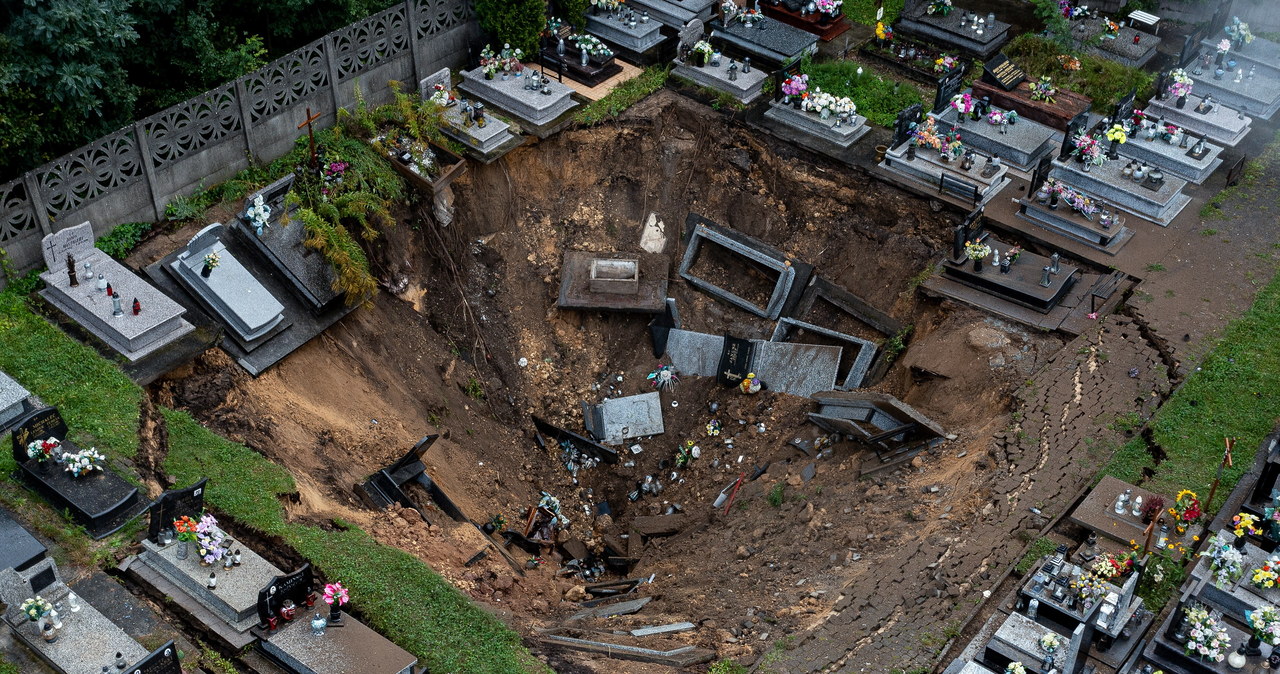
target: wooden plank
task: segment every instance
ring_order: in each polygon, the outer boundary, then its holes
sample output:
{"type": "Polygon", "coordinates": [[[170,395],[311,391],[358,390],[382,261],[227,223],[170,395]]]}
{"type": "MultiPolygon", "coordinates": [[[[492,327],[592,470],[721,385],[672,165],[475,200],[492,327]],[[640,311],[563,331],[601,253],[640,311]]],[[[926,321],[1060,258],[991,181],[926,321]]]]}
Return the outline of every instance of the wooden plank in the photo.
{"type": "Polygon", "coordinates": [[[644,536],[660,536],[671,535],[679,532],[687,525],[688,517],[682,514],[674,514],[670,515],[648,516],[636,517],[632,523],[632,528],[644,536]]]}
{"type": "Polygon", "coordinates": [[[545,640],[570,649],[603,654],[611,657],[665,665],[676,667],[686,667],[711,661],[716,655],[714,651],[689,646],[668,651],[660,651],[585,640],[559,636],[549,636],[545,640]]]}

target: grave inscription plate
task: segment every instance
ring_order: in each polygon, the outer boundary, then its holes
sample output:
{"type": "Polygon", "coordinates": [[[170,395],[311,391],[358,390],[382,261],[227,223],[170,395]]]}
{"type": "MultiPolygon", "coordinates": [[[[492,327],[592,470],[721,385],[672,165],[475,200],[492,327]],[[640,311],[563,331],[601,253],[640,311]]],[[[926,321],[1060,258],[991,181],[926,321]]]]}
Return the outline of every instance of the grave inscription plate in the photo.
{"type": "Polygon", "coordinates": [[[138,662],[132,665],[125,671],[131,674],[182,674],[181,664],[178,658],[176,645],[170,640],[138,662]]]}
{"type": "Polygon", "coordinates": [[[754,345],[750,340],[733,337],[727,334],[724,338],[723,348],[717,373],[717,379],[721,384],[732,385],[738,385],[750,372],[754,345]]]}
{"type": "Polygon", "coordinates": [[[277,577],[259,591],[257,606],[258,617],[262,624],[267,624],[269,618],[275,615],[285,600],[292,599],[296,605],[302,606],[306,597],[310,594],[314,583],[313,576],[310,564],[305,564],[299,570],[289,574],[277,577]]]}
{"type": "Polygon", "coordinates": [[[1022,82],[1026,79],[1025,72],[1001,52],[984,64],[983,81],[1002,87],[1005,91],[1013,91],[1022,82]]]}
{"type": "Polygon", "coordinates": [[[29,443],[53,437],[63,441],[67,438],[68,428],[56,408],[48,407],[29,414],[12,433],[13,451],[14,461],[20,465],[25,463],[28,459],[26,448],[29,443]]]}
{"type": "Polygon", "coordinates": [[[192,486],[182,489],[165,491],[152,506],[148,539],[158,543],[160,531],[171,526],[174,521],[183,516],[189,516],[198,519],[204,508],[204,488],[208,478],[203,478],[192,486]]]}

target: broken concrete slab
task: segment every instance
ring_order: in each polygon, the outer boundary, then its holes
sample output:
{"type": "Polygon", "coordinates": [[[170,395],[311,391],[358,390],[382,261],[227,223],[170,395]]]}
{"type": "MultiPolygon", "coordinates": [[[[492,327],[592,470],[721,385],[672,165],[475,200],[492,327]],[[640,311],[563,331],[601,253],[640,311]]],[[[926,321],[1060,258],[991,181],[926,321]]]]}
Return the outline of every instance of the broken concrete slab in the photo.
{"type": "Polygon", "coordinates": [[[882,463],[904,460],[922,450],[940,443],[945,439],[946,433],[940,426],[910,406],[887,394],[867,392],[827,391],[810,396],[821,405],[817,413],[809,413],[809,420],[829,432],[840,433],[872,447],[882,463]]]}
{"type": "Polygon", "coordinates": [[[555,426],[536,416],[532,416],[538,443],[543,449],[554,449],[566,441],[571,443],[576,450],[607,464],[616,464],[619,460],[615,451],[574,432],[555,426]]]}
{"type": "MultiPolygon", "coordinates": [[[[801,396],[835,388],[837,373],[842,352],[840,347],[757,340],[750,340],[753,349],[748,370],[758,375],[768,386],[769,390],[801,396]]],[[[677,371],[683,376],[719,376],[726,337],[675,329],[670,329],[667,335],[666,352],[677,371]]]]}
{"type": "Polygon", "coordinates": [[[688,523],[689,519],[687,515],[677,514],[669,515],[647,516],[637,516],[632,523],[632,530],[646,536],[661,536],[670,535],[680,532],[688,523]]]}
{"type": "Polygon", "coordinates": [[[645,313],[662,313],[665,307],[670,261],[667,256],[649,253],[599,253],[583,251],[566,251],[562,263],[560,292],[557,304],[558,308],[645,313]]]}
{"type": "MultiPolygon", "coordinates": [[[[850,390],[860,386],[875,357],[878,347],[873,342],[806,322],[784,317],[780,319],[771,338],[771,342],[782,342],[794,337],[798,339],[803,337],[805,332],[813,333],[852,346],[856,351],[847,369],[842,367],[845,360],[842,352],[838,367],[845,372],[843,380],[837,388],[841,390],[850,390]]],[[[835,376],[839,377],[838,370],[835,376]]]]}
{"type": "Polygon", "coordinates": [[[681,668],[711,661],[716,655],[715,651],[686,646],[667,651],[659,651],[651,649],[578,639],[556,635],[546,637],[546,640],[571,649],[604,654],[612,657],[666,665],[681,668]]]}
{"type": "Polygon", "coordinates": [[[654,626],[631,630],[630,635],[638,637],[669,633],[674,633],[692,630],[697,626],[690,622],[680,622],[664,625],[654,626]]]}
{"type": "Polygon", "coordinates": [[[598,404],[583,403],[584,424],[593,437],[605,444],[618,445],[631,438],[659,435],[665,433],[660,395],[657,391],[648,393],[606,400],[598,404]]]}
{"type": "Polygon", "coordinates": [[[636,599],[612,604],[607,606],[595,607],[580,611],[569,617],[567,621],[575,621],[593,618],[606,618],[633,614],[639,611],[654,599],[654,597],[644,597],[636,599]]]}
{"type": "Polygon", "coordinates": [[[691,284],[707,293],[756,315],[775,320],[787,309],[794,307],[813,269],[812,265],[795,260],[758,239],[717,224],[691,212],[685,221],[689,242],[678,273],[691,284]],[[736,257],[742,262],[744,275],[752,270],[773,278],[773,287],[766,301],[760,302],[743,297],[692,273],[692,269],[709,246],[736,257]]]}

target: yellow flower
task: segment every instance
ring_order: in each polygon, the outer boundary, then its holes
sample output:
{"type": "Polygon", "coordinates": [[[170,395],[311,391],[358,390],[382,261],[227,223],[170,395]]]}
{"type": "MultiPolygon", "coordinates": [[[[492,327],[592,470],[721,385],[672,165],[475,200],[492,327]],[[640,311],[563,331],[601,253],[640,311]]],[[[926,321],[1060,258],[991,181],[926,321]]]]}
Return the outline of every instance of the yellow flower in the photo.
{"type": "Polygon", "coordinates": [[[1201,539],[1200,538],[1199,536],[1194,536],[1193,534],[1193,541],[1197,542],[1201,539]]]}

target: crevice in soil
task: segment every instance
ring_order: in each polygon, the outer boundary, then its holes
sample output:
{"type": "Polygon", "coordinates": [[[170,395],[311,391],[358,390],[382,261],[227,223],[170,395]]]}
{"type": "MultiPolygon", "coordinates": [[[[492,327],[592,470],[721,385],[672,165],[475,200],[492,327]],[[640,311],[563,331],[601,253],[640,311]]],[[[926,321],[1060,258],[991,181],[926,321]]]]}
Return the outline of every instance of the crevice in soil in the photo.
{"type": "Polygon", "coordinates": [[[1150,347],[1156,351],[1164,365],[1170,385],[1168,389],[1169,393],[1161,396],[1161,405],[1167,399],[1171,392],[1177,388],[1183,377],[1180,367],[1180,361],[1176,358],[1172,348],[1167,340],[1157,334],[1147,321],[1128,303],[1130,297],[1126,296],[1118,312],[1133,321],[1143,339],[1150,347]]]}

